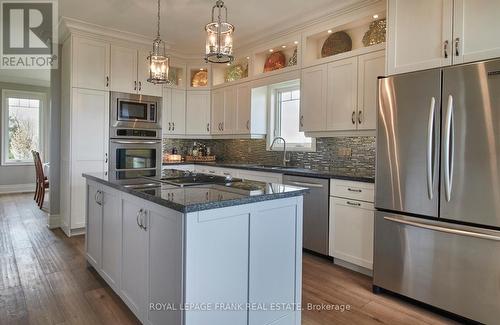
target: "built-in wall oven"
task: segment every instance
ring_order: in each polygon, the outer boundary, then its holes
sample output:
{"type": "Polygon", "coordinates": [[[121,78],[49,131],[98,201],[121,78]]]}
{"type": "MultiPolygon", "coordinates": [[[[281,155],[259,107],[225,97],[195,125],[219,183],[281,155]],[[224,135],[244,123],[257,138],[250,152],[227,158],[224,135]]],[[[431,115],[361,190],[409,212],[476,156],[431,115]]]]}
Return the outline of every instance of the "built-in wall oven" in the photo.
{"type": "Polygon", "coordinates": [[[161,98],[157,97],[111,92],[110,115],[110,140],[109,147],[110,153],[109,178],[112,180],[128,180],[144,176],[152,177],[161,176],[162,145],[161,134],[161,98]]]}

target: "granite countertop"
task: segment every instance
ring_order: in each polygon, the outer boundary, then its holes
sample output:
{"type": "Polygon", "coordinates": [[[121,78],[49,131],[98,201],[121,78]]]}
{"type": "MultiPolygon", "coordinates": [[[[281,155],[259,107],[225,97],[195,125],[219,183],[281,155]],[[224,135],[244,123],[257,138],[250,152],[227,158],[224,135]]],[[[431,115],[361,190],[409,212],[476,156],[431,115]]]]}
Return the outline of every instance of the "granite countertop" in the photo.
{"type": "Polygon", "coordinates": [[[288,175],[310,177],[336,179],[355,181],[370,183],[374,183],[375,179],[374,175],[365,171],[360,171],[347,168],[331,168],[327,170],[321,170],[296,167],[279,168],[272,166],[268,166],[256,164],[247,164],[235,162],[227,162],[171,162],[163,163],[164,166],[184,164],[189,165],[206,165],[210,166],[240,169],[279,173],[288,175]]]}
{"type": "MultiPolygon", "coordinates": [[[[185,213],[226,207],[284,198],[302,195],[310,190],[294,186],[285,185],[242,180],[236,180],[223,184],[211,184],[181,187],[160,182],[159,179],[149,178],[140,178],[127,181],[112,181],[102,173],[85,173],[81,176],[157,204],[185,213]]],[[[170,170],[164,174],[162,178],[175,178],[185,174],[180,171],[170,170]]]]}

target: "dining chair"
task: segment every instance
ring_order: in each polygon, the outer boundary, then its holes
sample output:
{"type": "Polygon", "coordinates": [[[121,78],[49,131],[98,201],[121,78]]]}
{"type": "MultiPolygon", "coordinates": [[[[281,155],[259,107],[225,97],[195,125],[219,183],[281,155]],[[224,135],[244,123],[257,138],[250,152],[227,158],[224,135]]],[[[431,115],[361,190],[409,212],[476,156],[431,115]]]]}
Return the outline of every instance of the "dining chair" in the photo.
{"type": "Polygon", "coordinates": [[[42,209],[45,196],[45,190],[49,188],[49,182],[48,178],[44,175],[43,166],[41,161],[39,152],[35,151],[32,152],[34,159],[36,174],[36,186],[34,199],[35,199],[40,209],[42,209]]]}

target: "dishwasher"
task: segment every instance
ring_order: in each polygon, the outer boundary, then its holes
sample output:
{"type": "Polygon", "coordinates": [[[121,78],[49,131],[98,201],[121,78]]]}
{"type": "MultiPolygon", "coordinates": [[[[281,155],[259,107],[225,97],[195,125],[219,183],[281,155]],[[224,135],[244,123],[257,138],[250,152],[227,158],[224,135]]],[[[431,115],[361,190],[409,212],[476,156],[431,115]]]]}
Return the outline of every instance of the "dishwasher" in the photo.
{"type": "Polygon", "coordinates": [[[310,189],[309,193],[304,193],[303,206],[303,248],[324,255],[329,255],[329,179],[315,178],[287,175],[283,175],[283,183],[289,185],[308,188],[310,189]]]}

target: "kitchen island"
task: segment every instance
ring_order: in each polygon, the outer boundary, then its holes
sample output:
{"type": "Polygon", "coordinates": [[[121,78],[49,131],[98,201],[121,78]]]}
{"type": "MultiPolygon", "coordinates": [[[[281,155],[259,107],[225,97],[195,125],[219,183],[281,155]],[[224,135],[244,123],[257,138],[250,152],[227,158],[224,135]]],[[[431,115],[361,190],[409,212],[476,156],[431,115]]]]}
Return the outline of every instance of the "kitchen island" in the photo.
{"type": "Polygon", "coordinates": [[[302,241],[302,197],[306,189],[279,184],[229,180],[223,183],[179,187],[146,179],[122,183],[110,181],[102,174],[83,174],[87,181],[86,246],[86,259],[144,324],[201,324],[236,325],[240,324],[277,325],[300,324],[302,241]]]}

